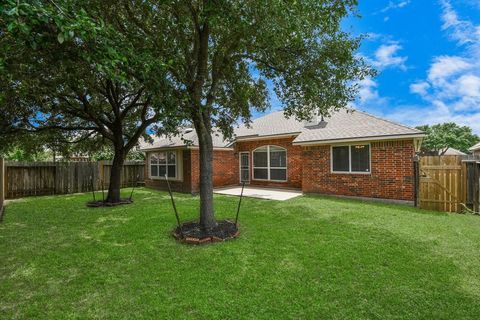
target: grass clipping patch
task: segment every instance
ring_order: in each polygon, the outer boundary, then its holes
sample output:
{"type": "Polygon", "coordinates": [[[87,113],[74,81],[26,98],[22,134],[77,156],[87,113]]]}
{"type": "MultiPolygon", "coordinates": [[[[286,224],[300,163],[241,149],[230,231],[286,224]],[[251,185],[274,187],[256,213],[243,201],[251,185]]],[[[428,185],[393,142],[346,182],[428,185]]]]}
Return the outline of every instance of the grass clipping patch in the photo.
{"type": "Polygon", "coordinates": [[[214,242],[221,242],[232,239],[238,237],[239,233],[238,227],[235,223],[228,220],[223,220],[218,222],[214,228],[208,230],[202,229],[198,221],[187,222],[176,228],[173,232],[173,236],[179,241],[188,244],[204,244],[214,242]]]}

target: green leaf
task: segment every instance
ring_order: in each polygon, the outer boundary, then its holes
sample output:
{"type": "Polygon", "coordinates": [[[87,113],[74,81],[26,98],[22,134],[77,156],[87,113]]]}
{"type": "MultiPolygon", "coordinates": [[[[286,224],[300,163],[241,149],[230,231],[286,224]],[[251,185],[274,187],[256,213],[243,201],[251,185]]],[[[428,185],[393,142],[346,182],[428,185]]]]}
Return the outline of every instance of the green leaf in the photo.
{"type": "Polygon", "coordinates": [[[59,33],[57,36],[57,39],[60,44],[62,44],[64,41],[65,40],[64,37],[63,33],[59,33]]]}

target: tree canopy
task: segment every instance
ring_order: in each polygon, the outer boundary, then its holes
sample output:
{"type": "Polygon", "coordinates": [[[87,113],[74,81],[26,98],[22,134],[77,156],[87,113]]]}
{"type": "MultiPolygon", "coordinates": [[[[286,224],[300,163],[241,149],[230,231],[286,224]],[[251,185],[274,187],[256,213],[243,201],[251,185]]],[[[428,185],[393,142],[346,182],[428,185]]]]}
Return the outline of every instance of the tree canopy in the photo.
{"type": "Polygon", "coordinates": [[[452,122],[448,123],[437,124],[432,126],[426,125],[417,127],[417,129],[424,131],[427,135],[423,141],[422,146],[423,151],[427,153],[433,153],[439,155],[445,154],[449,148],[454,148],[468,154],[470,146],[471,147],[480,141],[480,139],[477,135],[473,133],[471,128],[467,126],[461,126],[452,122]]]}
{"type": "Polygon", "coordinates": [[[91,146],[93,141],[108,141],[114,151],[112,175],[107,200],[113,202],[119,201],[120,171],[127,154],[136,145],[141,137],[147,138],[146,129],[160,124],[164,126],[174,122],[172,117],[170,123],[164,113],[174,109],[174,103],[167,84],[164,80],[166,67],[161,59],[145,59],[128,40],[101,19],[98,11],[86,11],[97,7],[98,1],[6,1],[0,10],[1,33],[0,44],[2,73],[0,86],[2,109],[6,110],[8,118],[2,121],[2,131],[6,134],[26,134],[58,131],[60,135],[69,137],[63,140],[56,139],[55,142],[78,143],[87,141],[91,146]]]}

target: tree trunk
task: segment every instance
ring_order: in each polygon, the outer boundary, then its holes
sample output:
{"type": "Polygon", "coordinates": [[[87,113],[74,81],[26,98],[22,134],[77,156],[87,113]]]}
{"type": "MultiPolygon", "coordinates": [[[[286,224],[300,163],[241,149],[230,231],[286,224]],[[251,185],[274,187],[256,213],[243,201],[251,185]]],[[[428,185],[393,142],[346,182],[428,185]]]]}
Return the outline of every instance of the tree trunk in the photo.
{"type": "Polygon", "coordinates": [[[123,151],[115,148],[115,153],[111,169],[110,176],[110,180],[107,198],[105,202],[113,203],[117,203],[121,201],[120,194],[121,184],[122,172],[125,159],[125,155],[123,151]]]}
{"type": "Polygon", "coordinates": [[[202,125],[199,126],[197,126],[197,133],[199,140],[200,174],[200,223],[201,227],[207,230],[217,226],[214,213],[213,196],[213,145],[211,133],[202,125]]]}

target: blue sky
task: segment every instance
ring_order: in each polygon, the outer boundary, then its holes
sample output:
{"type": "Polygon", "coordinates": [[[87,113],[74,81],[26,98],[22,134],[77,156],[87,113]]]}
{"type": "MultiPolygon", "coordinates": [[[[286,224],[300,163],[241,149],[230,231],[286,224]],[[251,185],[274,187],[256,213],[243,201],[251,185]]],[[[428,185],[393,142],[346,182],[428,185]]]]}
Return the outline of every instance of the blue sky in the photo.
{"type": "MultiPolygon", "coordinates": [[[[359,11],[361,18],[350,18],[344,23],[345,29],[356,34],[369,34],[359,53],[380,72],[378,77],[360,82],[360,98],[352,106],[367,112],[412,126],[450,121],[472,127],[476,133],[480,135],[480,0],[360,0],[359,11]]],[[[277,101],[272,101],[274,110],[279,107],[277,101]]]]}

